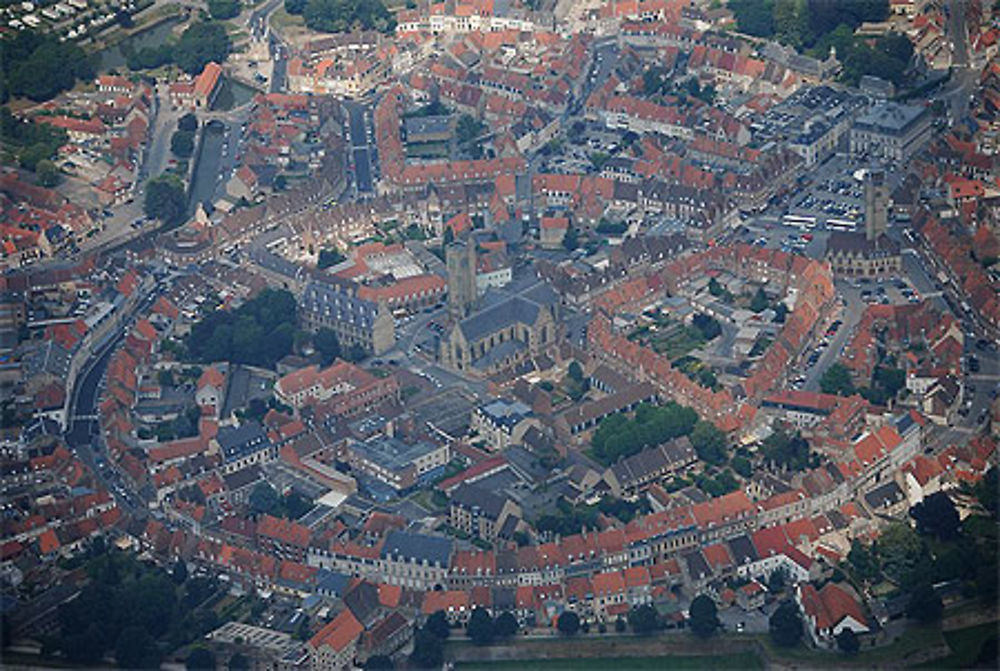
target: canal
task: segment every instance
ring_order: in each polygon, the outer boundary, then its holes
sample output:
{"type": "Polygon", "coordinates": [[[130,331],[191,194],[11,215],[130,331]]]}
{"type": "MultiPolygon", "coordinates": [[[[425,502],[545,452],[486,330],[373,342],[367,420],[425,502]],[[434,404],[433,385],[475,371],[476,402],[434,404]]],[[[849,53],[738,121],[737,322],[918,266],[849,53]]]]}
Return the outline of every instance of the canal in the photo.
{"type": "Polygon", "coordinates": [[[185,20],[181,17],[175,17],[163,21],[150,28],[125,38],[116,44],[97,53],[99,71],[122,68],[126,67],[127,55],[128,51],[136,51],[146,47],[154,47],[162,45],[171,36],[174,29],[185,20]]]}
{"type": "Polygon", "coordinates": [[[207,123],[201,131],[198,151],[195,158],[196,162],[189,192],[189,213],[193,213],[199,203],[210,203],[214,201],[214,195],[216,191],[223,183],[223,146],[226,140],[226,124],[218,120],[214,120],[207,123]]]}

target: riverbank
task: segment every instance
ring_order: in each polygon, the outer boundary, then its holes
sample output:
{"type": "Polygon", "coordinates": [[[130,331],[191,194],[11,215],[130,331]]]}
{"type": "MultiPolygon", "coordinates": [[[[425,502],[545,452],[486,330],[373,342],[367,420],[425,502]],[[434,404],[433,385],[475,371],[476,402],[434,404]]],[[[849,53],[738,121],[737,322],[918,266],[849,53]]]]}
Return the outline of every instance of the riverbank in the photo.
{"type": "Polygon", "coordinates": [[[653,637],[618,635],[531,638],[519,637],[499,645],[478,648],[467,639],[449,640],[445,646],[445,659],[454,662],[459,669],[501,670],[506,669],[537,669],[541,671],[558,671],[574,669],[677,669],[710,668],[729,669],[860,668],[891,669],[909,667],[936,668],[962,668],[979,661],[984,649],[990,654],[989,641],[996,639],[998,623],[994,621],[957,629],[942,630],[941,625],[913,626],[892,643],[848,656],[835,651],[816,650],[800,644],[792,648],[776,647],[767,635],[720,634],[703,641],[686,632],[672,632],[653,637]]]}
{"type": "Polygon", "coordinates": [[[88,54],[97,54],[115,47],[123,41],[137,36],[155,28],[164,22],[177,19],[184,20],[190,16],[181,4],[169,4],[153,8],[148,15],[143,17],[130,28],[124,28],[120,26],[115,26],[99,36],[94,38],[83,47],[88,54]]]}

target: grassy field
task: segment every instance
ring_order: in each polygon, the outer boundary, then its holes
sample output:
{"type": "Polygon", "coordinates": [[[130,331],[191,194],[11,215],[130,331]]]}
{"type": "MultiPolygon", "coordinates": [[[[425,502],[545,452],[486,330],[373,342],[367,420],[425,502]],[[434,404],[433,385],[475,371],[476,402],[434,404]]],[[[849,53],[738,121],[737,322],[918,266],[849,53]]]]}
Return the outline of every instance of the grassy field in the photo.
{"type": "Polygon", "coordinates": [[[300,15],[292,15],[285,11],[283,7],[279,7],[271,16],[270,22],[275,28],[300,27],[304,27],[304,18],[300,15]]]}
{"type": "Polygon", "coordinates": [[[766,650],[768,656],[771,660],[785,664],[803,664],[810,666],[869,667],[875,665],[894,663],[901,667],[907,665],[906,659],[919,652],[943,644],[942,634],[937,624],[926,627],[914,627],[907,630],[899,639],[888,645],[868,650],[863,650],[856,655],[848,657],[835,652],[816,651],[801,644],[793,648],[780,648],[773,645],[769,636],[761,636],[759,640],[766,650]]]}
{"type": "Polygon", "coordinates": [[[918,668],[951,669],[957,669],[968,668],[976,664],[984,643],[991,637],[996,639],[998,635],[998,623],[988,623],[967,628],[945,632],[944,638],[952,652],[946,657],[935,660],[922,665],[918,668]]]}
{"type": "Polygon", "coordinates": [[[517,660],[492,662],[458,663],[455,668],[464,669],[481,669],[495,671],[506,669],[515,669],[527,671],[552,671],[603,670],[611,668],[632,671],[655,671],[668,670],[685,671],[689,669],[764,669],[761,659],[751,653],[735,655],[638,657],[617,657],[578,659],[517,660]]]}
{"type": "Polygon", "coordinates": [[[407,157],[416,158],[447,158],[449,154],[448,142],[429,142],[427,143],[412,143],[406,145],[406,151],[407,157]]]}

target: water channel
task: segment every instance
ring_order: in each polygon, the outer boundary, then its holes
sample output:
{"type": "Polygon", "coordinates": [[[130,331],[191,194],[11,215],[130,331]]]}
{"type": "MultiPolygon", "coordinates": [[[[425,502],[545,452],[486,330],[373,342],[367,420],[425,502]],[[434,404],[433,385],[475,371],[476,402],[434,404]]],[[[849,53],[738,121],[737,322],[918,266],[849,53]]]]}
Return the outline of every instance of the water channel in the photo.
{"type": "Polygon", "coordinates": [[[126,52],[130,50],[136,51],[146,47],[155,47],[164,43],[171,35],[174,28],[182,23],[184,19],[180,17],[175,17],[163,21],[150,28],[134,34],[125,38],[116,44],[98,52],[98,69],[103,72],[112,69],[125,68],[127,59],[126,52]]]}

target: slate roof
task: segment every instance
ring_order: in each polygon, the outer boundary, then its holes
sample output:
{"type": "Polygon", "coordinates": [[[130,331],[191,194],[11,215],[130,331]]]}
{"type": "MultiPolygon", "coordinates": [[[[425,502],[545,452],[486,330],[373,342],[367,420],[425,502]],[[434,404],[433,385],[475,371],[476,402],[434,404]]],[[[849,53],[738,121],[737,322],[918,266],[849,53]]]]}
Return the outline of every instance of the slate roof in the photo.
{"type": "Polygon", "coordinates": [[[425,561],[429,564],[447,567],[453,546],[449,539],[400,531],[392,531],[387,536],[379,556],[383,559],[395,556],[413,560],[421,563],[425,561]]]}
{"type": "Polygon", "coordinates": [[[451,503],[467,510],[477,509],[485,516],[495,520],[499,518],[506,500],[490,491],[485,490],[473,485],[462,485],[451,493],[451,503]]]}

